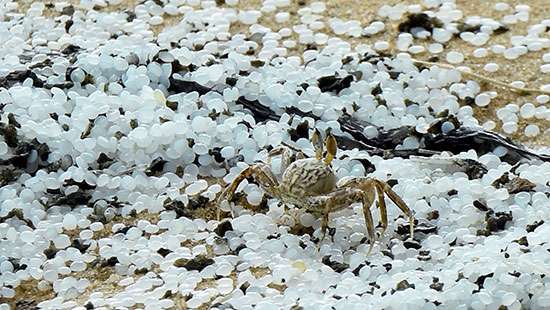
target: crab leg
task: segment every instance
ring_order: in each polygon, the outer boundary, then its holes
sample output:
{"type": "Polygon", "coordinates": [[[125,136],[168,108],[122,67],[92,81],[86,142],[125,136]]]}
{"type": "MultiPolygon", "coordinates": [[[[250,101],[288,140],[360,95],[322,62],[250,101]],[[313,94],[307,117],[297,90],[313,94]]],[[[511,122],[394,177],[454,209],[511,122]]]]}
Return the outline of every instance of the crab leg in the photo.
{"type": "Polygon", "coordinates": [[[408,218],[410,225],[410,236],[413,237],[414,231],[414,218],[412,210],[405,203],[391,188],[387,183],[376,179],[368,178],[353,178],[338,186],[342,188],[358,188],[367,193],[376,192],[378,197],[377,201],[377,205],[380,210],[380,214],[382,227],[382,234],[384,233],[388,225],[387,207],[384,198],[387,195],[408,218]]]}
{"type": "Polygon", "coordinates": [[[414,216],[412,211],[401,198],[392,189],[387,183],[377,180],[376,179],[377,187],[381,188],[385,194],[387,194],[390,199],[399,207],[404,214],[408,216],[409,220],[410,232],[410,238],[412,239],[414,235],[414,216]]]}
{"type": "Polygon", "coordinates": [[[370,206],[371,206],[374,198],[374,194],[371,192],[366,192],[368,193],[363,193],[363,213],[364,215],[367,228],[368,236],[370,243],[369,249],[367,253],[368,256],[372,250],[376,238],[375,231],[372,214],[370,210],[370,206]]]}
{"type": "Polygon", "coordinates": [[[330,211],[330,204],[326,203],[325,206],[322,216],[321,225],[321,233],[322,233],[320,241],[323,241],[326,236],[326,232],[328,228],[329,217],[330,211]]]}
{"type": "Polygon", "coordinates": [[[377,205],[380,210],[381,221],[383,229],[381,235],[384,232],[388,225],[387,211],[386,206],[384,199],[383,191],[378,189],[375,183],[375,179],[365,178],[354,178],[348,180],[344,183],[337,185],[341,188],[356,188],[362,190],[369,197],[370,205],[374,200],[374,193],[377,192],[377,205]]]}
{"type": "Polygon", "coordinates": [[[360,189],[348,188],[343,188],[324,196],[312,197],[308,199],[308,209],[313,210],[323,210],[321,224],[321,241],[325,238],[328,227],[328,221],[329,213],[343,209],[354,203],[359,202],[363,203],[363,212],[367,228],[367,233],[370,243],[369,254],[372,249],[376,238],[372,214],[370,210],[374,197],[373,192],[364,192],[360,189]]]}
{"type": "Polygon", "coordinates": [[[382,231],[381,230],[381,235],[383,235],[386,230],[388,226],[388,220],[387,209],[384,197],[384,191],[382,187],[377,184],[376,183],[377,201],[377,205],[379,209],[381,221],[382,231]]]}
{"type": "Polygon", "coordinates": [[[273,197],[278,197],[278,182],[277,180],[271,171],[268,165],[262,163],[258,163],[248,167],[241,172],[233,181],[221,194],[218,198],[217,203],[218,207],[217,216],[219,221],[220,217],[220,210],[219,206],[221,202],[225,199],[231,201],[236,190],[240,183],[246,178],[253,177],[263,190],[273,197]]]}
{"type": "Polygon", "coordinates": [[[288,166],[289,166],[292,161],[292,150],[289,148],[285,146],[280,146],[275,148],[268,153],[267,163],[270,167],[272,159],[272,158],[276,156],[281,155],[282,159],[281,164],[281,172],[284,172],[288,166]]]}
{"type": "Polygon", "coordinates": [[[321,136],[321,134],[317,128],[315,128],[312,135],[311,140],[312,144],[313,144],[317,160],[321,160],[323,155],[323,144],[321,136]]]}

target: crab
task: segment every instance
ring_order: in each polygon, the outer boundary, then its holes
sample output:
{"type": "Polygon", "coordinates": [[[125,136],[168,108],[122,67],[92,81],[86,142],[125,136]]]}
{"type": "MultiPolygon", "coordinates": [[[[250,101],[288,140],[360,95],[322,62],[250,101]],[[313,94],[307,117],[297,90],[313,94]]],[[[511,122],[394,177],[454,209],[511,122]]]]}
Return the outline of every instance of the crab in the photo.
{"type": "MultiPolygon", "coordinates": [[[[303,209],[321,219],[321,242],[324,238],[328,227],[329,214],[346,208],[355,203],[362,203],[368,238],[370,242],[370,251],[376,240],[375,226],[370,208],[377,196],[376,204],[380,212],[382,236],[388,226],[387,208],[384,197],[389,197],[408,218],[410,229],[410,237],[413,238],[414,224],[413,212],[386,182],[374,178],[362,177],[349,178],[338,181],[331,165],[337,151],[337,143],[335,138],[329,130],[323,143],[319,130],[315,129],[310,137],[315,151],[315,158],[307,158],[299,151],[292,161],[292,150],[284,145],[276,148],[269,152],[267,163],[260,162],[249,166],[240,173],[225,189],[218,198],[218,206],[224,200],[231,201],[239,184],[245,179],[252,177],[268,195],[279,200],[285,204],[290,204],[303,209]],[[271,158],[281,155],[282,180],[279,182],[270,168],[271,158]]],[[[220,216],[220,209],[218,208],[218,220],[220,216]]]]}

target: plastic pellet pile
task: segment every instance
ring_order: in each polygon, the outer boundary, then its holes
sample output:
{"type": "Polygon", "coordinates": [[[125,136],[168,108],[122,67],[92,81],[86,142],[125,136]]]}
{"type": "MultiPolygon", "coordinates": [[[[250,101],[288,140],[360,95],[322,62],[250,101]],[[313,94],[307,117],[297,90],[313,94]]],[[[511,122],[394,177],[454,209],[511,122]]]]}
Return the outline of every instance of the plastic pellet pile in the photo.
{"type": "MultiPolygon", "coordinates": [[[[458,309],[550,309],[550,53],[550,21],[548,1],[518,3],[484,1],[474,13],[471,5],[439,0],[374,2],[365,8],[355,1],[263,0],[148,0],[12,1],[0,1],[0,310],[15,309],[458,309]],[[316,156],[309,137],[313,129],[334,134],[342,142],[332,165],[337,178],[367,176],[387,182],[415,213],[415,238],[410,238],[407,218],[387,199],[389,225],[371,250],[360,203],[330,214],[328,235],[321,241],[320,218],[268,196],[252,178],[242,181],[232,202],[218,205],[217,197],[238,174],[254,162],[267,162],[268,152],[284,143],[312,158],[316,156]],[[505,145],[455,152],[437,150],[433,158],[401,155],[431,146],[425,136],[453,134],[462,128],[499,133],[526,147],[531,157],[519,158],[505,145]],[[392,148],[376,154],[363,141],[381,141],[383,133],[404,133],[392,148]],[[470,163],[482,168],[472,172],[470,163]],[[218,207],[224,219],[217,221],[218,207]]],[[[270,167],[280,177],[282,159],[274,157],[270,167]]],[[[375,225],[379,224],[379,210],[373,205],[375,225]]]]}

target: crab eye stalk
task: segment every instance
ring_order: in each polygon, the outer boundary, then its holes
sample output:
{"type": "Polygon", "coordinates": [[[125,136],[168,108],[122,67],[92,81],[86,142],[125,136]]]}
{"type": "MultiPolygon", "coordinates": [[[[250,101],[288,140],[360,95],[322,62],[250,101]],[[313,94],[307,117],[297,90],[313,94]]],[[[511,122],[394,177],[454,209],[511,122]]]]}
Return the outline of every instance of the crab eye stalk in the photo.
{"type": "Polygon", "coordinates": [[[316,127],[312,135],[311,141],[314,147],[315,151],[315,155],[317,160],[321,160],[322,159],[323,151],[323,144],[319,130],[316,127]]]}
{"type": "Polygon", "coordinates": [[[330,165],[336,154],[337,150],[337,143],[335,137],[331,134],[330,129],[328,130],[327,131],[327,136],[325,140],[325,146],[327,150],[327,153],[324,162],[328,165],[330,165]]]}

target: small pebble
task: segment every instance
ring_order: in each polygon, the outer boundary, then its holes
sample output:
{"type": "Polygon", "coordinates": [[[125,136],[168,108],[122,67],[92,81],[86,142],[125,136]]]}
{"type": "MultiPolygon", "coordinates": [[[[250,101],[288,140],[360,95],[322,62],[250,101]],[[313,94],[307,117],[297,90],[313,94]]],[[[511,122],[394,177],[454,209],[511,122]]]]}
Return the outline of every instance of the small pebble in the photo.
{"type": "Polygon", "coordinates": [[[534,137],[538,135],[539,135],[540,131],[539,127],[537,125],[533,124],[530,124],[526,126],[524,132],[525,136],[530,137],[534,137]]]}
{"type": "Polygon", "coordinates": [[[486,93],[481,93],[475,97],[475,104],[480,107],[483,107],[488,106],[491,100],[491,96],[486,93]]]}
{"type": "Polygon", "coordinates": [[[485,71],[493,73],[494,72],[498,71],[499,67],[499,65],[495,63],[487,63],[483,68],[485,71]]]}
{"type": "Polygon", "coordinates": [[[497,11],[505,11],[510,9],[510,7],[507,3],[501,2],[497,2],[499,3],[495,3],[494,8],[497,11]]]}
{"type": "Polygon", "coordinates": [[[474,57],[478,58],[482,58],[487,56],[488,54],[488,52],[486,48],[479,48],[475,50],[474,50],[472,54],[474,57]]]}
{"type": "Polygon", "coordinates": [[[459,52],[452,51],[447,53],[446,59],[449,63],[454,64],[462,63],[464,60],[464,56],[463,54],[459,52]]]}

